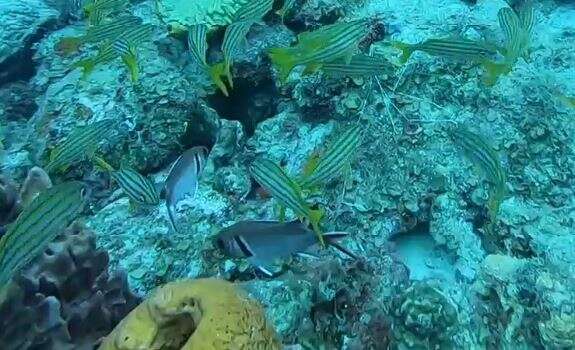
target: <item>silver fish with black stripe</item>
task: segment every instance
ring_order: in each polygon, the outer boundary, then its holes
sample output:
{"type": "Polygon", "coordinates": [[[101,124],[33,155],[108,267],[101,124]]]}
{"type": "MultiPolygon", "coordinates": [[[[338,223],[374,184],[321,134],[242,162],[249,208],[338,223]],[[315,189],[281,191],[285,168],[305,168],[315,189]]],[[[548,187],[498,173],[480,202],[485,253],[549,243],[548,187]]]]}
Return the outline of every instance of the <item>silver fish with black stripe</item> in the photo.
{"type": "MultiPolygon", "coordinates": [[[[220,231],[215,238],[215,245],[227,256],[233,258],[245,258],[255,267],[266,275],[272,277],[276,275],[270,267],[276,260],[289,257],[294,254],[303,254],[311,247],[318,244],[318,240],[314,231],[305,224],[298,220],[289,222],[248,220],[236,223],[220,231]]],[[[325,242],[352,258],[357,259],[355,255],[336,242],[348,236],[348,232],[329,232],[322,235],[325,242]]]]}

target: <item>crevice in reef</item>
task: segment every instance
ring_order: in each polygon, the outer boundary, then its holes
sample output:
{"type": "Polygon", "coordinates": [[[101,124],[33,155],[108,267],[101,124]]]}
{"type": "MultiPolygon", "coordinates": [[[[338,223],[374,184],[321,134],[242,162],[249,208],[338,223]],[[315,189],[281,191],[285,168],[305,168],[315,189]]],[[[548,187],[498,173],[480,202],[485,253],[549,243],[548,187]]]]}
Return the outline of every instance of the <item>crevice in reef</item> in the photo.
{"type": "Polygon", "coordinates": [[[12,82],[21,81],[28,81],[36,74],[37,66],[32,59],[36,51],[37,50],[32,47],[47,35],[46,34],[56,29],[59,21],[55,20],[49,22],[38,28],[38,30],[26,40],[24,48],[0,64],[0,87],[12,82]]]}
{"type": "Polygon", "coordinates": [[[271,117],[277,113],[277,103],[279,95],[276,87],[272,79],[267,77],[254,82],[252,79],[240,78],[234,79],[234,88],[230,89],[228,98],[218,91],[207,98],[208,102],[211,107],[215,109],[221,118],[240,121],[248,137],[253,135],[258,124],[260,122],[271,117]]]}

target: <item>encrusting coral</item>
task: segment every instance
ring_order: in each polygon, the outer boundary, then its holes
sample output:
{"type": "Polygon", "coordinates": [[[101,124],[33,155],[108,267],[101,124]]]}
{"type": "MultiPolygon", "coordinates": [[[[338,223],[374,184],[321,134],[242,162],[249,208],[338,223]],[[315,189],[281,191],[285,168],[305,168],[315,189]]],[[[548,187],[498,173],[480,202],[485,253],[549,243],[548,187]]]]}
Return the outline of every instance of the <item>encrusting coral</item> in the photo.
{"type": "Polygon", "coordinates": [[[169,283],[156,289],[153,294],[126,317],[102,343],[100,350],[172,349],[192,350],[257,349],[273,350],[282,348],[277,338],[275,332],[266,319],[262,307],[255,301],[250,299],[230,282],[211,278],[209,279],[183,280],[169,283]]]}
{"type": "Polygon", "coordinates": [[[139,299],[129,291],[125,274],[109,274],[108,269],[109,258],[107,252],[96,248],[94,233],[79,225],[73,225],[57,238],[34,262],[15,277],[14,282],[5,291],[0,302],[0,349],[7,350],[35,349],[42,350],[93,349],[99,342],[101,338],[108,334],[121,319],[138,304],[139,299]]]}

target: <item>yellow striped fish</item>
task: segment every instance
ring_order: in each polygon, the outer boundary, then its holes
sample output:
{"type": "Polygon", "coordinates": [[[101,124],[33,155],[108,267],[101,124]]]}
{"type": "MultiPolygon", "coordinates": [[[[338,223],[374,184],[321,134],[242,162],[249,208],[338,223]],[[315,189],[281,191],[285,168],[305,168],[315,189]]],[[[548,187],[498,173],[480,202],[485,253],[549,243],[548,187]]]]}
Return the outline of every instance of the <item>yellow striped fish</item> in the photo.
{"type": "Polygon", "coordinates": [[[298,35],[298,44],[292,47],[282,48],[271,48],[267,53],[278,71],[280,80],[285,81],[294,67],[301,65],[307,66],[304,73],[309,73],[321,68],[322,64],[337,61],[343,58],[349,63],[353,55],[357,50],[359,42],[368,34],[367,22],[359,20],[346,23],[338,23],[331,25],[325,26],[315,31],[305,32],[298,35]]]}
{"type": "Polygon", "coordinates": [[[122,16],[114,19],[108,22],[90,26],[87,30],[85,35],[77,37],[67,37],[60,40],[57,45],[57,49],[64,54],[70,54],[78,50],[81,45],[89,43],[99,43],[105,41],[112,41],[116,39],[128,29],[135,27],[141,24],[141,19],[137,17],[129,15],[130,16],[122,16]]]}
{"type": "Polygon", "coordinates": [[[344,76],[353,77],[361,77],[378,76],[393,72],[393,66],[382,57],[375,57],[362,54],[359,54],[352,57],[349,63],[347,63],[343,60],[335,62],[325,63],[322,66],[320,70],[329,76],[338,77],[344,76]]]}
{"type": "Polygon", "coordinates": [[[129,199],[135,203],[142,205],[157,205],[160,200],[158,192],[154,184],[146,177],[142,175],[133,168],[125,166],[121,166],[119,170],[116,170],[103,159],[99,157],[94,157],[95,163],[104,170],[109,171],[112,178],[122,189],[129,199]]]}
{"type": "Polygon", "coordinates": [[[506,174],[496,151],[483,137],[477,134],[473,133],[462,127],[457,128],[449,131],[449,135],[452,141],[462,150],[464,154],[485,177],[492,185],[490,192],[489,206],[492,223],[499,210],[499,206],[505,195],[506,191],[506,174]]]}
{"type": "Polygon", "coordinates": [[[298,183],[305,188],[312,188],[320,185],[324,185],[341,173],[346,166],[348,166],[352,158],[356,152],[361,142],[361,127],[357,125],[346,130],[331,144],[328,147],[325,154],[319,156],[313,169],[307,169],[308,174],[303,177],[298,183]]]}
{"type": "Polygon", "coordinates": [[[50,161],[46,167],[46,171],[50,173],[57,171],[66,171],[68,167],[86,158],[91,158],[98,148],[101,141],[109,138],[114,131],[117,122],[111,119],[106,119],[84,126],[78,127],[60,144],[50,152],[50,161]]]}
{"type": "Polygon", "coordinates": [[[94,57],[79,61],[72,66],[79,67],[83,69],[83,77],[85,78],[99,65],[108,63],[121,56],[128,69],[133,82],[137,82],[138,76],[137,54],[136,50],[139,45],[151,38],[154,28],[152,25],[140,25],[129,29],[125,32],[113,42],[105,42],[100,48],[97,55],[94,57]]]}
{"type": "Polygon", "coordinates": [[[84,6],[84,10],[88,18],[89,24],[98,24],[101,18],[109,14],[117,12],[121,10],[126,7],[130,0],[91,0],[84,6]]]}
{"type": "Polygon", "coordinates": [[[282,22],[285,21],[285,17],[292,11],[297,2],[297,0],[284,0],[283,4],[280,10],[277,11],[277,14],[281,16],[282,20],[282,22]]]}
{"type": "Polygon", "coordinates": [[[232,17],[232,23],[237,22],[246,21],[244,20],[253,21],[260,21],[272,8],[274,0],[252,0],[248,1],[236,11],[232,17]]]}
{"type": "Polygon", "coordinates": [[[462,38],[447,38],[443,39],[429,39],[417,44],[408,44],[401,42],[395,42],[391,44],[402,51],[400,62],[405,63],[415,51],[422,51],[432,56],[438,56],[442,57],[472,61],[480,61],[486,58],[495,56],[498,50],[493,46],[485,43],[462,38]]]}
{"type": "Polygon", "coordinates": [[[311,209],[304,199],[301,194],[301,190],[297,184],[289,178],[289,177],[280,167],[270,160],[261,158],[255,161],[250,168],[251,173],[255,180],[263,187],[283,206],[289,208],[300,218],[306,218],[311,224],[322,245],[324,244],[322,235],[319,227],[319,223],[323,215],[322,211],[311,209]]]}
{"type": "Polygon", "coordinates": [[[79,182],[69,182],[54,186],[41,192],[22,212],[14,223],[8,228],[8,232],[0,239],[0,287],[6,285],[17,271],[24,267],[45,249],[47,245],[73,221],[80,211],[83,203],[83,185],[79,182]]]}
{"type": "Polygon", "coordinates": [[[130,74],[131,80],[133,82],[137,82],[139,74],[139,70],[137,62],[137,55],[135,46],[126,39],[125,38],[121,38],[113,42],[112,47],[115,53],[120,56],[122,60],[127,67],[130,74]]]}
{"type": "Polygon", "coordinates": [[[534,17],[532,8],[526,6],[519,14],[509,7],[504,7],[498,13],[498,19],[505,36],[505,49],[504,54],[507,64],[514,65],[518,58],[527,56],[530,42],[531,31],[534,23],[534,17]]]}
{"type": "Polygon", "coordinates": [[[232,23],[226,28],[222,45],[222,50],[224,57],[225,70],[229,85],[233,88],[233,83],[231,73],[231,65],[234,57],[237,53],[241,46],[245,45],[246,41],[246,37],[251,27],[255,22],[252,20],[243,20],[243,21],[232,23]]]}
{"type": "Polygon", "coordinates": [[[188,34],[188,48],[195,62],[204,68],[208,66],[206,61],[207,45],[207,32],[208,28],[206,24],[197,24],[189,27],[188,34]]]}

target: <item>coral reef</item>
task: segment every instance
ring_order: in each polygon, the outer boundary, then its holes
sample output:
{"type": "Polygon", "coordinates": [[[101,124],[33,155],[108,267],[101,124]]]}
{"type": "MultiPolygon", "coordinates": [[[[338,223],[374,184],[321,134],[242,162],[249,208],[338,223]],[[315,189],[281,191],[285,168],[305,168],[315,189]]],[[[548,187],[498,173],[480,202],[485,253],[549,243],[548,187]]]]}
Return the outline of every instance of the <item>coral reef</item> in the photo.
{"type": "Polygon", "coordinates": [[[0,304],[0,348],[8,350],[25,349],[93,349],[95,345],[99,344],[100,338],[108,334],[119,321],[138,304],[139,299],[129,291],[125,275],[121,273],[112,273],[108,271],[108,256],[106,252],[96,248],[94,233],[78,225],[73,225],[64,232],[35,260],[17,276],[0,304]]]}
{"type": "Polygon", "coordinates": [[[0,35],[0,84],[12,81],[28,78],[34,74],[33,65],[31,61],[31,46],[49,30],[55,27],[59,14],[53,9],[49,7],[41,0],[32,0],[30,1],[3,1],[0,5],[0,18],[3,24],[3,29],[0,35]]]}
{"type": "Polygon", "coordinates": [[[438,348],[448,348],[453,347],[452,338],[456,331],[459,323],[457,310],[455,304],[447,296],[434,286],[424,283],[415,283],[402,293],[398,298],[398,305],[396,309],[396,315],[400,320],[398,328],[394,329],[394,335],[397,342],[408,348],[419,348],[423,349],[438,348]]]}
{"type": "Polygon", "coordinates": [[[268,323],[259,304],[245,295],[229,282],[215,279],[199,279],[172,282],[160,287],[147,299],[127,316],[102,343],[100,350],[172,349],[203,349],[207,350],[226,349],[261,349],[272,350],[281,348],[274,331],[268,323]]]}
{"type": "MultiPolygon", "coordinates": [[[[208,23],[207,62],[221,62],[223,34],[232,14],[245,0],[146,0],[130,2],[125,10],[155,27],[153,38],[138,47],[140,78],[134,85],[119,61],[101,65],[84,80],[74,62],[93,55],[96,47],[87,44],[72,56],[61,56],[55,47],[61,38],[85,34],[87,24],[73,15],[61,20],[71,0],[31,1],[3,1],[0,13],[7,30],[0,32],[0,85],[0,114],[0,169],[4,178],[22,184],[31,166],[45,166],[50,152],[76,127],[108,118],[118,121],[119,139],[100,145],[100,154],[116,169],[124,162],[161,184],[172,162],[186,149],[203,145],[211,150],[195,196],[179,203],[180,232],[171,231],[164,205],[136,209],[86,160],[52,180],[82,180],[90,190],[85,222],[96,234],[97,246],[110,254],[109,270],[123,269],[132,288],[143,295],[172,280],[215,276],[238,282],[264,305],[267,317],[285,343],[315,349],[447,348],[475,349],[522,348],[572,349],[575,302],[575,224],[575,111],[569,103],[575,95],[574,8],[565,1],[534,1],[535,19],[528,58],[517,58],[509,72],[487,87],[482,65],[415,52],[404,65],[394,43],[419,43],[431,38],[460,37],[506,45],[496,14],[513,2],[503,0],[470,2],[457,0],[297,0],[283,17],[272,11],[251,28],[232,65],[233,86],[225,97],[191,56],[183,32],[189,24],[208,23]],[[239,221],[275,219],[278,213],[274,200],[256,184],[248,169],[255,159],[264,155],[296,177],[312,153],[324,151],[331,136],[355,124],[365,130],[361,144],[344,174],[306,198],[325,211],[322,231],[347,231],[350,235],[340,244],[360,258],[354,262],[333,250],[309,251],[320,259],[297,257],[285,262],[285,275],[271,280],[259,278],[247,262],[223,257],[211,241],[218,231],[239,221]],[[359,45],[359,52],[379,58],[388,66],[376,77],[335,77],[295,68],[287,82],[280,82],[267,50],[294,45],[300,34],[334,23],[365,19],[372,31],[359,45]],[[506,175],[505,197],[496,216],[488,212],[490,183],[458,149],[456,125],[486,139],[498,155],[506,175]],[[60,18],[61,29],[52,26],[60,18]]],[[[0,208],[4,225],[17,214],[18,188],[2,180],[0,208]]],[[[158,291],[107,340],[119,341],[133,318],[155,319],[147,307],[169,287],[158,291]]],[[[22,306],[25,315],[38,308],[50,316],[60,296],[44,297],[22,306]]],[[[190,333],[193,312],[176,316],[190,333]]],[[[109,328],[93,331],[84,343],[91,344],[109,328]]],[[[58,329],[70,328],[67,314],[58,316],[58,329]]],[[[48,332],[46,322],[35,320],[40,330],[48,332]]],[[[274,12],[285,3],[275,1],[274,12]]]]}

